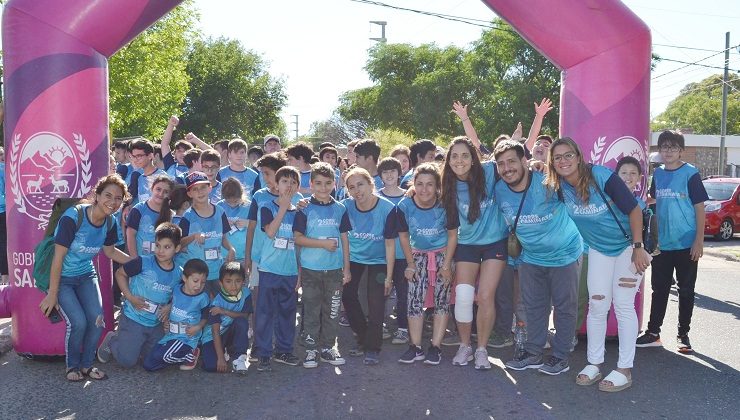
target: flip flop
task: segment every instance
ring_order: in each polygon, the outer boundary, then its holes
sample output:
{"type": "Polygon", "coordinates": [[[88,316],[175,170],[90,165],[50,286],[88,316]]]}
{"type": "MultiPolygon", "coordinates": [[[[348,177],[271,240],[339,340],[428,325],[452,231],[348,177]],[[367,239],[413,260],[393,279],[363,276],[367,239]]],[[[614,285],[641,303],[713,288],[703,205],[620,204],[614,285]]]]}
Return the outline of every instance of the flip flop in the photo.
{"type": "Polygon", "coordinates": [[[599,390],[606,392],[618,392],[628,388],[632,386],[632,380],[617,370],[613,370],[603,381],[599,383],[599,390]],[[611,385],[604,385],[605,380],[611,382],[611,385]]]}
{"type": "Polygon", "coordinates": [[[589,364],[580,371],[577,376],[576,381],[577,385],[585,386],[589,386],[601,380],[602,376],[598,366],[589,364]],[[587,379],[581,379],[580,376],[583,375],[587,377],[587,379]]]}
{"type": "Polygon", "coordinates": [[[66,370],[66,379],[70,382],[79,382],[83,380],[84,380],[84,376],[79,369],[75,368],[70,368],[66,370]],[[75,375],[74,377],[70,378],[70,373],[74,373],[75,375]]]}
{"type": "Polygon", "coordinates": [[[94,380],[107,380],[108,378],[107,374],[95,367],[91,367],[93,368],[83,369],[79,370],[82,374],[84,376],[94,380]]]}

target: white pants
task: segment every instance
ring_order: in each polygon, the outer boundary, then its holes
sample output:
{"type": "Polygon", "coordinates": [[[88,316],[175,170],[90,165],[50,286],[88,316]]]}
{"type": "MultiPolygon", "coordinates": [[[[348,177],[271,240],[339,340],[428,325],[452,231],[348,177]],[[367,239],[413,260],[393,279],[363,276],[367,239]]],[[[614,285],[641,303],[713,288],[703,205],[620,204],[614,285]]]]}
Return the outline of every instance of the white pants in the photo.
{"type": "Polygon", "coordinates": [[[590,247],[589,252],[588,277],[587,281],[589,296],[589,309],[587,317],[587,357],[589,363],[597,365],[604,362],[606,332],[608,316],[611,305],[613,304],[618,326],[619,348],[618,368],[632,368],[635,352],[635,344],[638,334],[638,319],[634,304],[636,294],[638,290],[642,279],[642,275],[636,275],[630,271],[632,248],[627,247],[621,254],[615,257],[607,256],[590,247]]]}

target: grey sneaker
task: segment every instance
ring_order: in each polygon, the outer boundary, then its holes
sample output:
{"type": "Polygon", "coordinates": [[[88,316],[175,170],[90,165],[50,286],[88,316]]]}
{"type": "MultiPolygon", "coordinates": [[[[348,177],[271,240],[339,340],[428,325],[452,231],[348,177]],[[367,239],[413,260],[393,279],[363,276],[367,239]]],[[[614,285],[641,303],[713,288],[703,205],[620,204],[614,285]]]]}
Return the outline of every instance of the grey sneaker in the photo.
{"type": "Polygon", "coordinates": [[[491,365],[488,359],[488,351],[484,348],[480,348],[475,351],[474,357],[475,361],[475,370],[487,370],[491,369],[491,365]]]}
{"type": "Polygon", "coordinates": [[[356,357],[363,356],[365,353],[363,349],[358,345],[351,348],[348,353],[351,356],[356,357]]]}
{"type": "Polygon", "coordinates": [[[542,356],[529,353],[525,351],[523,354],[516,358],[505,363],[506,368],[519,371],[527,369],[536,369],[542,367],[542,356]]]}
{"type": "Polygon", "coordinates": [[[459,346],[461,343],[459,336],[456,332],[448,332],[444,337],[441,343],[442,346],[459,346]]]}
{"type": "Polygon", "coordinates": [[[379,353],[376,351],[368,351],[365,355],[364,361],[363,361],[365,365],[377,365],[379,362],[379,353]]]}
{"type": "Polygon", "coordinates": [[[259,363],[257,369],[257,371],[262,372],[268,372],[272,371],[272,369],[269,357],[260,357],[259,359],[259,363]]]}
{"type": "Polygon", "coordinates": [[[316,350],[308,350],[307,349],[305,358],[303,362],[303,367],[306,368],[316,368],[318,365],[318,351],[316,350]]]}
{"type": "Polygon", "coordinates": [[[406,329],[399,328],[393,335],[392,344],[407,344],[409,341],[409,337],[408,330],[406,329]]]}
{"type": "Polygon", "coordinates": [[[388,329],[386,325],[384,323],[382,330],[382,339],[385,340],[391,338],[392,336],[388,329]]]}
{"type": "Polygon", "coordinates": [[[569,371],[569,367],[568,360],[559,358],[552,355],[538,370],[539,372],[554,376],[569,371]]]}
{"type": "Polygon", "coordinates": [[[460,344],[459,348],[456,354],[453,358],[452,365],[465,366],[474,359],[472,347],[460,344]]]}
{"type": "Polygon", "coordinates": [[[487,346],[493,348],[503,348],[508,347],[513,345],[514,343],[513,337],[509,333],[507,336],[503,336],[496,333],[493,333],[489,338],[487,346]]]}
{"type": "Polygon", "coordinates": [[[104,363],[109,362],[112,357],[112,353],[110,347],[110,342],[112,338],[116,333],[112,331],[108,331],[105,336],[103,340],[97,350],[97,358],[99,362],[104,363]]]}

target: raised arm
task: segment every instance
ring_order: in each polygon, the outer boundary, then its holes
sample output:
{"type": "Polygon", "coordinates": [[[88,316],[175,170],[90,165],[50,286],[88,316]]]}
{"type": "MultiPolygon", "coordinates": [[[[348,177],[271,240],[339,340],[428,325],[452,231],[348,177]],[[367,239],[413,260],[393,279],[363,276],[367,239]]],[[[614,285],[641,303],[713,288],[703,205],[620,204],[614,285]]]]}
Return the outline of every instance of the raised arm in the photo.
{"type": "Polygon", "coordinates": [[[481,143],[470,119],[467,112],[467,105],[463,105],[458,101],[453,102],[453,112],[459,117],[463,125],[464,130],[465,134],[471,141],[475,147],[479,149],[481,145],[481,143]]]}
{"type": "Polygon", "coordinates": [[[174,115],[170,117],[168,124],[162,137],[161,144],[161,153],[163,157],[171,153],[171,149],[170,145],[173,133],[175,129],[179,123],[178,117],[174,115]]]}
{"type": "Polygon", "coordinates": [[[528,137],[525,144],[526,148],[531,151],[537,138],[539,135],[544,117],[549,111],[553,109],[551,100],[547,98],[543,98],[538,106],[536,102],[534,103],[535,109],[535,117],[531,126],[528,137]]]}

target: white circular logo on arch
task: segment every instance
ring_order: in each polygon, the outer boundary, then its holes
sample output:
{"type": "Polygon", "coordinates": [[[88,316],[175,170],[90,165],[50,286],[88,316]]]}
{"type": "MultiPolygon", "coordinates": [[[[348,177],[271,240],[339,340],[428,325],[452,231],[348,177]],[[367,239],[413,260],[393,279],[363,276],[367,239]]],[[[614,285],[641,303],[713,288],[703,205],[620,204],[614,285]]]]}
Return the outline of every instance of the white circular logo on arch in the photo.
{"type": "MultiPolygon", "coordinates": [[[[631,156],[639,161],[643,171],[643,174],[647,173],[647,154],[642,142],[631,136],[623,136],[612,142],[608,147],[604,147],[606,142],[606,137],[599,137],[594,144],[591,154],[591,162],[594,164],[603,165],[614,169],[619,160],[626,156],[631,156]]],[[[643,175],[640,184],[638,184],[638,193],[644,195],[646,181],[646,177],[643,175]]]]}

